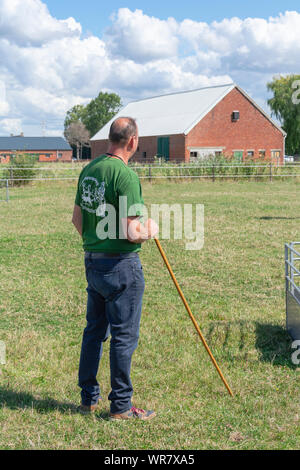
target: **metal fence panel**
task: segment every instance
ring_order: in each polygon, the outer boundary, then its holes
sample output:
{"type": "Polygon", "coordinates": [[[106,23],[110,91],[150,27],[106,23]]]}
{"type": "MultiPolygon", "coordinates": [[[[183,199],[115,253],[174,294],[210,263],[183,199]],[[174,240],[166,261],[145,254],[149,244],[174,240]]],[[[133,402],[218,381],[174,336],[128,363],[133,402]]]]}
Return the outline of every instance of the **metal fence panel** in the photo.
{"type": "Polygon", "coordinates": [[[295,298],[288,290],[286,293],[286,312],[287,310],[286,323],[287,331],[291,337],[295,340],[300,340],[300,300],[295,298]]]}
{"type": "Polygon", "coordinates": [[[300,249],[300,242],[293,242],[293,243],[285,245],[285,270],[286,292],[286,323],[287,331],[294,340],[300,340],[300,266],[300,253],[298,250],[298,245],[300,249]]]}

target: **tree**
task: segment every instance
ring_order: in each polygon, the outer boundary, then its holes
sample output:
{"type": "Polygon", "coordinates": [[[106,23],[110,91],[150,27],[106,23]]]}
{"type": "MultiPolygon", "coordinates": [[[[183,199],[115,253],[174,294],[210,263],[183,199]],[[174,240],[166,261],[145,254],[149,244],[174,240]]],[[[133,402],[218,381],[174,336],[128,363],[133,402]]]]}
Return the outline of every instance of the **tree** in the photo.
{"type": "Polygon", "coordinates": [[[101,91],[97,97],[89,102],[86,106],[82,105],[77,105],[70,109],[67,113],[64,124],[65,130],[69,127],[71,123],[78,122],[83,123],[90,133],[91,136],[95,135],[108,121],[114,117],[121,107],[121,99],[116,93],[103,93],[101,91]]]}
{"type": "Polygon", "coordinates": [[[65,130],[69,127],[71,123],[78,122],[78,121],[83,122],[83,118],[85,107],[84,105],[75,105],[69,110],[68,110],[64,123],[64,128],[65,130]]]}
{"type": "Polygon", "coordinates": [[[283,129],[287,132],[286,145],[286,153],[291,154],[300,153],[300,90],[300,75],[290,75],[286,76],[281,76],[278,78],[273,77],[273,81],[267,84],[268,90],[273,92],[273,97],[267,101],[273,113],[280,122],[283,129]]]}
{"type": "Polygon", "coordinates": [[[71,122],[69,126],[65,130],[64,134],[66,138],[70,145],[76,146],[76,151],[77,161],[79,158],[79,156],[82,157],[82,147],[85,146],[90,147],[89,139],[90,141],[90,134],[83,123],[80,121],[75,122],[71,122]]]}
{"type": "Polygon", "coordinates": [[[112,93],[104,93],[100,92],[98,96],[94,99],[86,106],[83,121],[87,128],[90,132],[92,136],[96,134],[109,120],[111,120],[121,107],[121,101],[120,97],[116,94],[112,93]]]}

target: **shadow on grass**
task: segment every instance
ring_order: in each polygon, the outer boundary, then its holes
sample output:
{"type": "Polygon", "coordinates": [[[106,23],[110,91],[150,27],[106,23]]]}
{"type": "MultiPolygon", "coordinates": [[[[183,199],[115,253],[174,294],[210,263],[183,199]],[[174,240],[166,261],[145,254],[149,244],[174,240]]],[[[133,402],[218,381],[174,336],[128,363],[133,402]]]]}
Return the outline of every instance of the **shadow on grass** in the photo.
{"type": "Polygon", "coordinates": [[[222,344],[223,348],[230,346],[230,335],[234,335],[239,338],[238,343],[238,348],[241,352],[245,347],[245,339],[249,326],[249,321],[245,321],[239,320],[241,321],[231,321],[225,322],[223,321],[211,323],[207,332],[205,335],[208,342],[212,341],[213,336],[220,333],[220,331],[223,332],[222,344]]]}
{"type": "Polygon", "coordinates": [[[293,370],[298,367],[292,363],[291,355],[295,351],[291,348],[292,340],[285,329],[279,325],[263,324],[258,322],[246,321],[241,320],[229,322],[224,321],[214,322],[210,324],[208,329],[204,335],[209,344],[214,343],[222,346],[224,353],[227,351],[235,359],[239,358],[244,360],[248,358],[248,350],[253,348],[253,340],[252,335],[255,334],[255,347],[259,354],[258,361],[266,363],[268,362],[275,366],[286,366],[293,370]]]}
{"type": "Polygon", "coordinates": [[[260,362],[268,362],[278,366],[286,366],[292,369],[296,369],[298,367],[292,363],[291,356],[293,352],[291,345],[292,341],[286,330],[280,326],[269,324],[263,324],[256,322],[256,341],[255,346],[261,352],[260,362]]]}
{"type": "MultiPolygon", "coordinates": [[[[72,403],[62,402],[49,398],[41,399],[35,397],[31,394],[27,392],[16,392],[7,388],[0,388],[0,406],[5,406],[13,410],[24,409],[33,409],[39,413],[47,413],[55,411],[59,411],[60,413],[77,414],[83,414],[78,410],[78,406],[72,403]]],[[[107,420],[109,419],[109,413],[104,410],[100,410],[95,413],[95,418],[107,420]]]]}
{"type": "Polygon", "coordinates": [[[296,220],[300,219],[300,217],[296,217],[274,216],[264,216],[260,217],[257,217],[257,219],[262,220],[292,220],[296,220]]]}

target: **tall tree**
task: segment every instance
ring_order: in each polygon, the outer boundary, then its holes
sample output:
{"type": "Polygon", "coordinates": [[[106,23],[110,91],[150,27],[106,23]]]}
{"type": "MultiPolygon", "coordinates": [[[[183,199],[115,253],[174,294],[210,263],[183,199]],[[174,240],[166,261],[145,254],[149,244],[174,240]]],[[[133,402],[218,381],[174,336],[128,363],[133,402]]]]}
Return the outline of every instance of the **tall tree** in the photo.
{"type": "Polygon", "coordinates": [[[64,124],[65,130],[69,127],[71,123],[78,122],[82,122],[89,131],[91,136],[95,135],[108,121],[114,117],[121,107],[121,99],[116,93],[103,93],[101,91],[97,97],[89,102],[86,106],[82,105],[77,105],[71,108],[67,113],[64,124]]]}
{"type": "Polygon", "coordinates": [[[289,75],[287,76],[281,76],[278,78],[274,77],[272,82],[268,83],[267,86],[268,90],[273,92],[273,97],[268,100],[268,103],[273,113],[280,122],[283,129],[287,132],[286,145],[286,153],[291,154],[300,153],[300,75],[289,75]]]}
{"type": "Polygon", "coordinates": [[[67,111],[67,114],[64,123],[64,128],[65,130],[69,127],[71,123],[76,122],[83,122],[83,118],[85,110],[85,106],[83,105],[76,105],[71,108],[71,109],[67,111]]]}
{"type": "Polygon", "coordinates": [[[121,98],[117,94],[111,93],[104,93],[100,92],[98,96],[94,99],[86,106],[83,118],[83,122],[91,134],[91,136],[95,135],[108,121],[114,117],[121,107],[121,98]]]}

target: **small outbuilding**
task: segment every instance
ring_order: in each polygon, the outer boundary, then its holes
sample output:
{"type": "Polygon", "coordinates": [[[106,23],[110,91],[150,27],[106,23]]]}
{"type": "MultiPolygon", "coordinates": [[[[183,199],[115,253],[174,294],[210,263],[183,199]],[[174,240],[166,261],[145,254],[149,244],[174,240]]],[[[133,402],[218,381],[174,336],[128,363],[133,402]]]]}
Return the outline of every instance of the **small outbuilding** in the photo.
{"type": "Polygon", "coordinates": [[[263,159],[282,164],[284,160],[286,134],[278,124],[251,98],[237,85],[233,83],[217,86],[207,87],[196,90],[169,94],[132,102],[127,105],[91,139],[91,147],[92,159],[107,151],[109,129],[113,120],[120,116],[129,116],[136,119],[139,130],[139,147],[133,159],[141,162],[152,161],[155,157],[162,157],[166,160],[180,162],[188,162],[209,155],[234,157],[238,160],[243,161],[249,159],[263,159]]]}
{"type": "Polygon", "coordinates": [[[37,156],[40,162],[59,161],[72,161],[72,149],[66,140],[61,137],[25,137],[21,134],[20,136],[0,137],[0,163],[9,163],[11,157],[19,153],[33,155],[37,156]]]}

